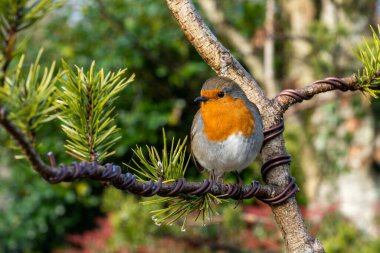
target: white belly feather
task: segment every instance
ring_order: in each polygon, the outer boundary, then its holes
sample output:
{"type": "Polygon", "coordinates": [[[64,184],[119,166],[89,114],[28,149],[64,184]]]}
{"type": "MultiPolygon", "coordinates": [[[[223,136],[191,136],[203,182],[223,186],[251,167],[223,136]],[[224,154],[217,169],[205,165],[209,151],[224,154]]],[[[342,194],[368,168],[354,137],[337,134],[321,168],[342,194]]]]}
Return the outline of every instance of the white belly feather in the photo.
{"type": "Polygon", "coordinates": [[[209,171],[213,170],[216,175],[221,175],[225,172],[234,171],[240,171],[249,166],[256,157],[261,147],[262,137],[254,135],[247,139],[240,133],[229,136],[226,140],[221,142],[207,141],[202,134],[194,136],[193,143],[197,143],[203,146],[203,152],[196,152],[200,149],[193,149],[193,153],[202,167],[209,171]]]}

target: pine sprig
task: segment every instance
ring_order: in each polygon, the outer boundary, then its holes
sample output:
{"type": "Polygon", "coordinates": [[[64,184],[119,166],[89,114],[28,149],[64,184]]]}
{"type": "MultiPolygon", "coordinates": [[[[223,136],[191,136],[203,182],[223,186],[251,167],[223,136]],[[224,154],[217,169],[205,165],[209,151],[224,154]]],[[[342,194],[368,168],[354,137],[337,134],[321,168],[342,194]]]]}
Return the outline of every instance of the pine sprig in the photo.
{"type": "Polygon", "coordinates": [[[5,80],[4,86],[0,88],[0,99],[5,106],[10,112],[9,118],[19,127],[30,140],[34,143],[34,139],[35,131],[44,123],[52,120],[57,116],[56,107],[54,104],[54,94],[56,90],[57,77],[54,75],[55,65],[54,61],[49,68],[46,67],[42,69],[39,63],[42,54],[42,50],[40,50],[36,59],[35,62],[30,65],[29,70],[25,75],[24,58],[24,54],[20,59],[17,65],[14,75],[8,76],[5,80]]]}
{"type": "MultiPolygon", "coordinates": [[[[138,159],[132,159],[132,165],[125,164],[136,174],[138,181],[145,182],[152,180],[156,182],[160,179],[166,182],[174,181],[184,177],[190,158],[186,156],[186,147],[187,139],[175,141],[173,137],[169,151],[165,133],[163,129],[163,141],[164,145],[161,154],[161,156],[155,147],[146,146],[147,156],[141,147],[137,147],[133,151],[138,159]]],[[[202,226],[212,219],[212,216],[216,214],[215,208],[216,204],[220,204],[227,201],[215,195],[209,193],[199,196],[185,194],[175,197],[164,197],[142,202],[143,205],[152,204],[160,204],[165,207],[161,209],[152,211],[153,214],[152,219],[156,225],[166,224],[171,225],[181,219],[182,223],[181,230],[185,231],[186,222],[190,214],[194,213],[197,221],[201,216],[202,226]]]]}
{"type": "MultiPolygon", "coordinates": [[[[16,1],[0,1],[0,26],[1,30],[6,31],[13,30],[14,32],[18,32],[25,29],[29,27],[42,18],[48,13],[54,9],[62,5],[62,1],[46,0],[20,0],[16,1]]],[[[4,31],[3,34],[7,34],[4,31]]]]}
{"type": "Polygon", "coordinates": [[[377,31],[371,26],[372,34],[372,38],[369,40],[363,38],[362,42],[354,51],[355,55],[360,61],[363,65],[363,69],[358,71],[356,75],[357,82],[362,86],[364,92],[369,93],[372,97],[378,98],[378,94],[380,94],[380,36],[379,38],[380,30],[379,24],[377,31]]]}
{"type": "Polygon", "coordinates": [[[187,168],[189,162],[189,158],[186,159],[186,149],[187,137],[185,137],[183,141],[179,140],[176,145],[173,137],[170,147],[170,150],[168,150],[166,135],[163,129],[163,136],[164,146],[160,155],[156,148],[152,146],[153,147],[145,146],[148,153],[147,157],[146,157],[142,148],[137,146],[133,151],[134,155],[139,159],[132,159],[133,166],[126,164],[127,167],[134,171],[138,179],[143,182],[147,182],[150,180],[154,180],[156,182],[160,179],[167,181],[173,181],[176,179],[183,178],[187,168]]]}
{"type": "Polygon", "coordinates": [[[209,193],[208,193],[201,196],[184,195],[179,197],[171,197],[161,198],[143,202],[144,205],[149,204],[161,204],[168,205],[167,207],[157,210],[151,211],[153,214],[152,219],[156,225],[160,225],[164,223],[171,225],[181,219],[182,221],[181,231],[186,231],[186,222],[188,218],[191,213],[196,213],[195,220],[196,221],[201,217],[202,222],[202,226],[204,226],[211,221],[213,216],[218,214],[215,209],[216,204],[220,204],[227,201],[209,193]]]}
{"type": "Polygon", "coordinates": [[[62,123],[62,128],[67,136],[67,143],[65,146],[67,150],[84,160],[96,161],[98,162],[111,155],[116,151],[109,151],[121,137],[115,134],[120,130],[114,123],[114,101],[118,98],[118,94],[130,83],[134,80],[134,74],[128,78],[124,77],[127,69],[120,70],[116,73],[110,72],[105,76],[103,69],[95,73],[95,62],[93,62],[87,74],[82,68],[76,67],[76,73],[67,63],[63,61],[63,66],[64,70],[60,82],[62,86],[59,90],[59,99],[57,99],[57,103],[61,111],[59,118],[62,123]]]}
{"type": "Polygon", "coordinates": [[[47,0],[19,0],[15,1],[5,0],[0,1],[0,75],[0,86],[4,85],[7,70],[14,56],[18,54],[18,51],[16,45],[17,33],[29,27],[46,15],[49,12],[61,5],[61,1],[47,0]]]}

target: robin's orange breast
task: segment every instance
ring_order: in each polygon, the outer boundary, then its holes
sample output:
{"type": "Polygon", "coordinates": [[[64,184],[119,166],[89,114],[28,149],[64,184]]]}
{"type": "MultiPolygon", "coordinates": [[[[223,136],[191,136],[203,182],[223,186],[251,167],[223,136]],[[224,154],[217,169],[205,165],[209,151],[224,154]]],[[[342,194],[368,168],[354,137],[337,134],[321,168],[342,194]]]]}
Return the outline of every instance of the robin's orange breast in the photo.
{"type": "Polygon", "coordinates": [[[209,140],[214,141],[222,141],[226,139],[231,135],[240,132],[246,137],[254,133],[255,122],[252,113],[248,108],[243,100],[234,98],[230,96],[226,96],[218,99],[213,99],[202,103],[200,109],[204,125],[203,131],[209,140]]]}

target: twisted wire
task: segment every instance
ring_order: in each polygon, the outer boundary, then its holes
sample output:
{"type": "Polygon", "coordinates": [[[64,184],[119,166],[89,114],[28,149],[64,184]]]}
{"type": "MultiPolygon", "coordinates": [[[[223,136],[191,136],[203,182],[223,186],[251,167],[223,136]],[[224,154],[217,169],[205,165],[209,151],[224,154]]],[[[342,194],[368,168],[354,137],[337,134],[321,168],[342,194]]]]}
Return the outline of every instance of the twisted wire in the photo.
{"type": "MultiPolygon", "coordinates": [[[[318,84],[328,84],[333,86],[333,87],[342,91],[346,91],[350,90],[352,91],[356,90],[356,88],[352,86],[348,85],[348,83],[343,80],[339,78],[333,77],[329,77],[324,79],[315,81],[308,86],[309,87],[318,84]]],[[[298,103],[302,102],[302,101],[311,99],[313,96],[313,94],[309,94],[305,93],[305,91],[290,89],[286,89],[282,91],[276,96],[276,98],[280,96],[287,96],[292,98],[298,103]]]]}
{"type": "MultiPolygon", "coordinates": [[[[198,189],[188,192],[184,191],[187,181],[183,178],[176,180],[171,190],[167,191],[161,191],[163,186],[162,178],[156,181],[143,182],[137,181],[136,176],[130,173],[122,173],[121,167],[108,163],[101,167],[95,162],[88,163],[84,162],[79,163],[75,162],[69,166],[62,164],[57,168],[54,156],[50,151],[48,158],[51,170],[55,172],[55,176],[48,178],[48,183],[55,184],[64,181],[73,181],[82,178],[87,178],[109,182],[116,188],[124,191],[128,191],[142,196],[149,197],[155,195],[166,197],[172,197],[184,194],[196,195],[199,196],[210,192],[216,182],[206,179],[198,189]],[[133,187],[140,183],[140,187],[133,187]]],[[[279,204],[291,197],[299,190],[295,183],[295,179],[291,178],[289,183],[280,194],[272,198],[260,198],[256,196],[262,186],[258,181],[253,181],[250,186],[243,191],[242,185],[232,184],[227,184],[227,192],[220,197],[223,198],[230,198],[239,200],[244,199],[249,199],[255,196],[265,203],[273,205],[279,204]]],[[[290,163],[291,159],[289,155],[279,155],[265,162],[262,167],[261,172],[264,179],[271,169],[278,166],[290,163]]],[[[284,124],[282,120],[280,123],[264,131],[264,144],[283,133],[284,129],[284,124]]]]}
{"type": "MultiPolygon", "coordinates": [[[[128,191],[141,196],[149,197],[154,195],[158,195],[163,197],[176,196],[183,194],[196,195],[198,196],[209,193],[215,182],[207,179],[203,181],[202,185],[197,189],[190,192],[185,192],[184,189],[187,181],[183,178],[176,180],[174,186],[170,191],[164,192],[160,191],[163,186],[162,178],[155,182],[152,180],[146,183],[137,181],[136,176],[130,173],[122,173],[121,167],[109,163],[101,166],[94,162],[90,163],[83,162],[79,163],[75,162],[68,166],[61,163],[57,169],[54,155],[50,151],[48,158],[51,170],[55,172],[55,176],[48,178],[48,183],[55,184],[65,181],[73,181],[82,178],[87,178],[104,181],[107,181],[116,188],[124,191],[128,191]],[[137,191],[133,186],[138,183],[142,185],[141,190],[137,191]]],[[[254,181],[246,191],[242,192],[240,186],[227,184],[227,194],[223,194],[222,198],[247,199],[254,197],[260,189],[260,182],[254,181]]]]}
{"type": "Polygon", "coordinates": [[[333,77],[329,77],[321,80],[314,81],[311,85],[316,84],[320,84],[325,83],[329,84],[342,91],[347,91],[349,90],[354,91],[356,90],[355,87],[350,86],[343,80],[339,78],[333,77]]]}
{"type": "MultiPolygon", "coordinates": [[[[287,186],[283,189],[281,193],[274,197],[270,198],[258,198],[265,203],[272,205],[276,205],[281,203],[285,201],[295,195],[299,190],[299,189],[295,182],[295,178],[291,177],[289,182],[287,186]]],[[[264,163],[261,168],[261,173],[264,180],[270,171],[274,168],[281,165],[290,164],[291,160],[291,156],[284,154],[273,157],[264,163]]],[[[284,132],[284,124],[283,120],[275,125],[269,128],[264,131],[264,137],[263,146],[269,141],[280,135],[284,132]]],[[[293,94],[292,92],[288,94],[293,94]]],[[[287,90],[290,91],[292,90],[287,90]]]]}

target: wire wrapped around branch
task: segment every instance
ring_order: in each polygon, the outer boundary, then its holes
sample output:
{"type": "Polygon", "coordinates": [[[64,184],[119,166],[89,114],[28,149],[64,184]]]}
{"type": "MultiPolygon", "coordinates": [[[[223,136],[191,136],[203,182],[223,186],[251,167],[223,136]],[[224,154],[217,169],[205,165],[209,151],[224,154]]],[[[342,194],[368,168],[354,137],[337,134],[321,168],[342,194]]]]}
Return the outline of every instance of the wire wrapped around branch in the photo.
{"type": "Polygon", "coordinates": [[[302,101],[311,99],[315,95],[329,91],[336,90],[340,90],[344,92],[351,91],[362,90],[363,87],[359,85],[355,75],[351,75],[353,76],[343,78],[331,77],[326,78],[322,80],[318,80],[302,88],[298,89],[288,89],[284,90],[277,95],[273,100],[277,101],[281,108],[281,111],[284,112],[293,104],[302,102],[302,101]]]}
{"type": "MultiPolygon", "coordinates": [[[[136,179],[136,176],[130,173],[122,173],[120,166],[109,164],[103,166],[99,165],[95,162],[89,163],[83,162],[79,164],[75,162],[70,166],[62,164],[56,169],[56,162],[53,154],[49,152],[48,157],[52,171],[57,171],[56,176],[49,178],[48,182],[55,184],[64,181],[72,181],[82,178],[87,178],[110,182],[115,188],[135,194],[148,197],[155,195],[166,197],[171,197],[183,194],[198,195],[209,193],[220,196],[223,198],[244,199],[255,197],[268,204],[278,204],[293,196],[298,190],[293,177],[287,186],[281,191],[277,191],[276,197],[271,197],[273,193],[270,190],[271,186],[262,186],[258,181],[253,181],[251,185],[242,187],[238,185],[227,184],[223,185],[205,179],[202,183],[188,182],[183,178],[179,179],[174,182],[163,183],[160,178],[156,183],[152,179],[148,182],[141,182],[136,179]]],[[[286,155],[280,155],[269,160],[264,163],[262,169],[263,179],[271,168],[285,164],[290,163],[290,156],[286,155]]],[[[283,121],[281,123],[265,131],[265,142],[281,134],[284,130],[283,121]]]]}
{"type": "Polygon", "coordinates": [[[262,186],[258,181],[253,181],[251,185],[240,187],[239,185],[223,184],[223,185],[207,180],[200,182],[188,182],[183,178],[179,179],[174,182],[163,183],[161,179],[156,182],[152,180],[148,182],[143,182],[137,181],[136,176],[130,173],[122,173],[120,166],[109,164],[102,166],[94,162],[90,163],[83,162],[79,163],[75,162],[68,166],[60,163],[59,168],[55,168],[56,164],[53,153],[49,153],[48,156],[51,166],[51,170],[56,172],[56,176],[48,178],[48,182],[54,184],[65,181],[66,182],[84,178],[110,182],[115,188],[135,194],[148,197],[156,194],[164,197],[171,196],[171,197],[183,194],[198,195],[209,193],[220,196],[223,198],[242,199],[248,199],[254,197],[261,199],[265,202],[271,204],[270,197],[273,192],[278,192],[278,195],[284,196],[284,192],[280,192],[278,189],[267,186],[262,186]]]}
{"type": "Polygon", "coordinates": [[[236,199],[241,198],[251,198],[255,196],[263,197],[268,197],[273,190],[275,190],[267,186],[261,186],[256,180],[250,185],[243,187],[243,194],[237,194],[239,186],[230,184],[224,185],[217,184],[208,180],[204,180],[203,182],[187,182],[184,178],[171,182],[163,183],[162,180],[145,182],[137,181],[136,176],[130,173],[122,173],[120,166],[109,164],[103,166],[96,163],[95,162],[89,163],[84,162],[80,163],[75,162],[70,165],[60,164],[57,169],[53,153],[49,153],[48,156],[52,171],[56,171],[56,176],[50,177],[47,182],[54,184],[65,181],[66,182],[84,178],[110,182],[115,188],[144,196],[151,196],[156,194],[162,196],[176,196],[181,194],[200,195],[207,193],[211,193],[215,195],[223,195],[223,198],[232,198],[236,199]]]}
{"type": "MultiPolygon", "coordinates": [[[[276,205],[281,203],[294,196],[299,190],[299,189],[295,182],[295,178],[291,177],[288,184],[281,192],[281,193],[269,198],[260,198],[262,202],[272,205],[276,205]]],[[[262,165],[261,172],[264,181],[269,171],[276,167],[281,165],[290,164],[292,158],[287,154],[281,154],[283,155],[278,155],[268,160],[262,165]]],[[[283,119],[279,123],[269,128],[264,131],[264,141],[263,146],[271,140],[275,138],[283,133],[285,129],[283,119]]]]}

